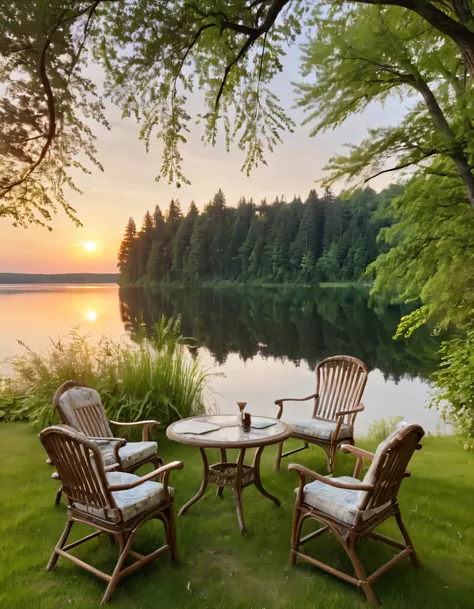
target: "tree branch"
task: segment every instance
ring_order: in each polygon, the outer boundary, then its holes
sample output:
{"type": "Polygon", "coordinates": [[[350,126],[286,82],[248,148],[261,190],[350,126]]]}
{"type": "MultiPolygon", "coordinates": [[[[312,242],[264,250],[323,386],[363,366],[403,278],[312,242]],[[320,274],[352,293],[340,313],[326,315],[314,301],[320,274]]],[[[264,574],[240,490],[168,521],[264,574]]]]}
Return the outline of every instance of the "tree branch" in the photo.
{"type": "Polygon", "coordinates": [[[28,178],[42,162],[46,156],[56,135],[56,111],[54,95],[47,73],[46,66],[47,54],[55,34],[60,27],[70,20],[75,19],[89,11],[90,11],[85,27],[84,34],[84,38],[74,59],[70,74],[72,73],[84,45],[92,15],[99,4],[103,0],[95,0],[91,5],[69,17],[65,18],[73,3],[72,1],[68,5],[62,12],[57,22],[46,39],[41,52],[38,63],[38,72],[46,99],[48,120],[48,129],[47,133],[38,135],[37,137],[28,138],[28,141],[45,137],[46,141],[43,146],[37,159],[21,177],[8,185],[0,189],[0,199],[3,199],[12,189],[21,184],[26,182],[28,178]]]}
{"type": "Polygon", "coordinates": [[[216,23],[210,23],[200,27],[193,37],[191,42],[186,49],[184,54],[178,66],[178,70],[174,79],[174,92],[176,92],[176,83],[179,76],[186,60],[190,52],[197,42],[204,31],[212,27],[216,27],[216,23]]]}
{"type": "Polygon", "coordinates": [[[259,92],[262,72],[264,55],[265,51],[266,44],[267,38],[267,33],[265,33],[263,41],[262,53],[261,53],[259,70],[257,86],[256,95],[255,121],[257,119],[258,111],[260,103],[259,96],[259,92]]]}
{"type": "MultiPolygon", "coordinates": [[[[451,17],[446,13],[438,8],[428,0],[352,0],[355,2],[366,4],[379,5],[381,4],[399,6],[410,10],[418,14],[434,27],[454,41],[460,49],[471,75],[474,76],[474,32],[470,30],[467,26],[451,17]]],[[[335,0],[335,3],[340,4],[342,0],[335,0]]]]}
{"type": "Polygon", "coordinates": [[[219,103],[230,72],[233,66],[241,59],[257,38],[257,36],[250,36],[246,41],[235,58],[226,67],[224,73],[215,102],[215,111],[219,110],[218,109],[219,103]]]}
{"type": "MultiPolygon", "coordinates": [[[[412,161],[402,164],[396,166],[391,168],[382,170],[371,176],[365,179],[363,183],[365,184],[371,180],[383,174],[403,169],[413,165],[416,165],[424,159],[423,158],[416,161],[412,161]]],[[[425,153],[425,158],[432,156],[440,152],[437,150],[433,150],[426,154],[425,153]]]]}

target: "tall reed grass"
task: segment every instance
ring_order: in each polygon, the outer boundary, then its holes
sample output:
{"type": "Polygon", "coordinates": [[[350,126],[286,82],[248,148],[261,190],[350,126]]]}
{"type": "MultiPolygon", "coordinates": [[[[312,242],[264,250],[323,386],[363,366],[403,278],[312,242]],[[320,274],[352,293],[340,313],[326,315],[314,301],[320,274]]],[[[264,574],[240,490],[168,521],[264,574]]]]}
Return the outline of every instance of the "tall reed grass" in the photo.
{"type": "Polygon", "coordinates": [[[93,345],[89,336],[81,336],[76,329],[57,341],[51,340],[45,354],[34,352],[23,344],[25,352],[8,360],[12,373],[10,379],[3,379],[3,401],[10,404],[10,412],[16,409],[25,412],[36,427],[43,427],[58,421],[52,406],[52,399],[55,391],[64,381],[71,379],[92,387],[99,392],[108,415],[113,420],[133,421],[147,419],[154,419],[166,424],[178,419],[202,413],[212,407],[213,402],[210,381],[213,374],[204,368],[199,358],[192,350],[192,341],[181,335],[179,318],[169,320],[162,318],[155,326],[153,337],[140,335],[136,343],[125,341],[115,342],[105,337],[93,345]]]}

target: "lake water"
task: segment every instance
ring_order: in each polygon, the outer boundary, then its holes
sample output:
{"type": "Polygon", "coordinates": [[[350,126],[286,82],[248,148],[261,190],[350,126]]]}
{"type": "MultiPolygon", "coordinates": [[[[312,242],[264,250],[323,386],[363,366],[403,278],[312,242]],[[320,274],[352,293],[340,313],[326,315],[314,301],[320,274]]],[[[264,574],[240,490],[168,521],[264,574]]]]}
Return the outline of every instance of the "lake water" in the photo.
{"type": "MultiPolygon", "coordinates": [[[[419,329],[410,340],[392,340],[398,320],[405,311],[402,307],[371,300],[365,290],[353,288],[284,289],[230,288],[161,289],[154,291],[138,289],[120,289],[114,285],[16,285],[0,287],[1,338],[0,345],[0,361],[23,350],[19,340],[35,350],[44,350],[50,338],[56,339],[75,327],[97,339],[104,335],[117,339],[133,340],[143,325],[151,332],[154,324],[160,317],[182,315],[182,334],[196,338],[199,354],[205,366],[225,375],[213,378],[216,406],[223,413],[236,412],[236,401],[247,401],[249,413],[271,416],[276,413],[275,399],[281,397],[301,397],[314,392],[316,363],[326,356],[349,353],[365,361],[371,371],[363,400],[366,409],[357,419],[356,433],[360,435],[367,431],[372,421],[393,416],[400,416],[423,425],[428,432],[449,431],[437,412],[427,408],[429,389],[427,379],[436,366],[439,339],[431,336],[426,328],[419,329]]],[[[310,417],[311,403],[287,405],[284,418],[310,417]]]]}

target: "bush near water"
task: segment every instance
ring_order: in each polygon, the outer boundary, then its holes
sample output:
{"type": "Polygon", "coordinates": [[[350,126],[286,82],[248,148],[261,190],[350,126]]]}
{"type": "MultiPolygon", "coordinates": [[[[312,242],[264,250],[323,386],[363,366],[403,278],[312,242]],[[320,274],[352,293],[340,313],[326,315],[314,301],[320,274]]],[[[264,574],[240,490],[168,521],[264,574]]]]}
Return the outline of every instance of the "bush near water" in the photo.
{"type": "Polygon", "coordinates": [[[65,381],[71,379],[96,389],[100,394],[109,419],[127,421],[155,419],[164,424],[186,417],[202,413],[212,405],[212,394],[209,383],[212,373],[204,368],[199,357],[192,351],[193,341],[182,336],[180,326],[180,318],[166,320],[163,316],[155,325],[153,336],[136,336],[136,343],[122,341],[116,342],[104,337],[97,343],[93,343],[89,336],[81,336],[76,329],[57,341],[51,340],[45,353],[34,352],[23,344],[25,352],[7,360],[12,372],[10,377],[2,379],[2,392],[0,396],[0,419],[7,421],[29,418],[37,429],[59,421],[53,408],[52,399],[57,388],[65,381]]]}

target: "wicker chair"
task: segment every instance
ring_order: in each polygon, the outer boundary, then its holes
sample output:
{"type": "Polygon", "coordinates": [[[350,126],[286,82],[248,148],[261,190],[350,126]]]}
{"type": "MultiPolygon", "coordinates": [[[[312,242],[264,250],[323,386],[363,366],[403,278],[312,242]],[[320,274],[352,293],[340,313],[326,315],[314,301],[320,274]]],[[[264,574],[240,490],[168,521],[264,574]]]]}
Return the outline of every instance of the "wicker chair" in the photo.
{"type": "Polygon", "coordinates": [[[291,421],[294,431],[291,437],[303,440],[304,443],[302,447],[283,453],[283,442],[278,446],[275,470],[279,471],[282,458],[308,448],[309,443],[316,444],[325,450],[327,458],[329,473],[333,472],[336,452],[340,444],[354,444],[354,425],[357,414],[365,409],[360,402],[367,382],[368,374],[367,366],[360,360],[351,356],[339,355],[322,360],[316,367],[316,393],[303,398],[284,398],[275,400],[275,404],[279,407],[278,420],[282,417],[284,403],[288,401],[300,401],[314,400],[313,414],[311,419],[291,421]]]}
{"type": "Polygon", "coordinates": [[[65,425],[48,427],[40,433],[40,438],[52,463],[56,467],[62,482],[67,501],[68,515],[66,526],[47,565],[47,570],[51,570],[60,556],[65,557],[109,583],[101,603],[108,601],[119,580],[153,560],[165,551],[170,551],[173,562],[177,560],[177,549],[173,500],[173,489],[167,485],[171,470],[183,468],[181,462],[172,462],[142,477],[119,471],[110,471],[118,467],[118,463],[104,466],[103,456],[97,444],[81,433],[65,425]],[[112,575],[106,574],[67,551],[99,535],[102,531],[118,541],[120,554],[112,575]],[[133,538],[140,527],[151,519],[159,519],[165,524],[166,544],[146,556],[131,550],[133,538]],[[69,534],[74,523],[88,524],[97,530],[91,534],[66,546],[69,534]],[[123,569],[123,564],[128,555],[136,561],[123,569]],[[162,475],[162,483],[151,481],[162,475]]]}
{"type": "MultiPolygon", "coordinates": [[[[164,464],[158,453],[158,444],[150,439],[150,430],[160,424],[156,421],[117,422],[108,420],[99,395],[97,391],[81,385],[71,380],[61,384],[54,397],[53,403],[63,423],[83,433],[90,438],[95,438],[103,457],[106,466],[112,463],[118,462],[120,471],[132,473],[146,463],[152,463],[156,468],[164,464]],[[143,426],[141,442],[128,442],[122,446],[118,439],[114,437],[110,425],[124,427],[143,426]]],[[[62,489],[60,488],[56,496],[56,505],[60,502],[62,489]]],[[[53,474],[53,478],[58,479],[58,475],[53,474]]]]}
{"type": "Polygon", "coordinates": [[[377,606],[378,602],[372,588],[372,583],[402,559],[409,556],[415,568],[419,565],[416,553],[408,533],[402,521],[398,501],[398,491],[403,478],[410,475],[406,468],[415,450],[421,448],[419,443],[425,432],[419,425],[402,424],[379,445],[375,454],[350,445],[343,445],[341,450],[355,454],[357,461],[353,477],[343,476],[339,478],[324,477],[300,465],[292,464],[287,468],[299,474],[299,484],[293,518],[290,557],[290,564],[294,565],[297,557],[363,589],[370,604],[377,606]],[[302,552],[301,546],[328,530],[332,532],[344,549],[352,563],[355,573],[349,575],[302,552]],[[356,551],[358,542],[361,537],[370,537],[402,550],[370,575],[366,575],[356,551]],[[392,516],[395,518],[404,540],[402,543],[375,532],[375,528],[392,516]],[[301,538],[302,525],[307,518],[323,524],[321,528],[301,538]],[[363,459],[368,459],[371,464],[363,480],[359,480],[363,459]],[[306,485],[306,477],[314,481],[306,485]]]}

